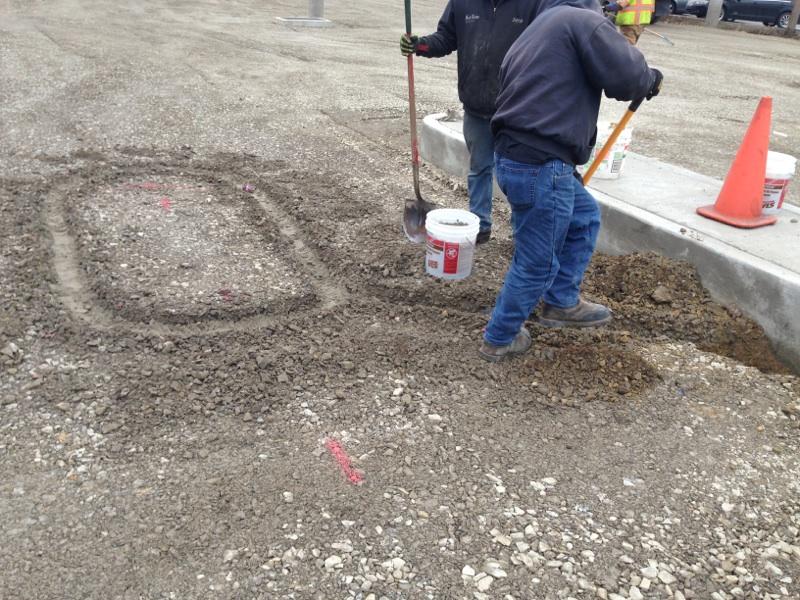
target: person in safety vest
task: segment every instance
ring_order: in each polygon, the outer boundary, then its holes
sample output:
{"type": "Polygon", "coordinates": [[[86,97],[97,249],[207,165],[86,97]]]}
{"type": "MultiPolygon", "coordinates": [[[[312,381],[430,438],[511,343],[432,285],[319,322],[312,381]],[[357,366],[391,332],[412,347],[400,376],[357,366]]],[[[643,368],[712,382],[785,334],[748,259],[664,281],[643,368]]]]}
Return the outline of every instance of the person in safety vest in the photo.
{"type": "Polygon", "coordinates": [[[464,108],[463,133],[470,156],[468,180],[469,209],[481,219],[477,243],[481,244],[490,241],[492,222],[493,176],[493,143],[490,122],[495,110],[495,103],[499,82],[500,65],[508,49],[533,19],[539,0],[449,0],[438,24],[437,31],[427,36],[421,36],[402,34],[401,39],[401,51],[404,56],[411,54],[426,57],[443,57],[457,50],[458,70],[458,94],[464,108]]]}
{"type": "Polygon", "coordinates": [[[495,166],[498,182],[510,205],[514,238],[514,253],[478,352],[483,359],[494,362],[529,350],[533,340],[523,325],[540,300],[544,300],[537,319],[545,327],[597,327],[609,322],[613,315],[607,307],[586,300],[579,294],[583,276],[593,254],[600,227],[600,211],[597,203],[584,187],[574,168],[587,162],[597,137],[597,120],[602,94],[620,101],[651,99],[659,93],[663,76],[658,70],[650,68],[641,52],[625,40],[602,13],[598,0],[542,0],[534,21],[513,44],[502,63],[496,112],[490,124],[495,137],[495,166]]]}
{"type": "Polygon", "coordinates": [[[615,22],[623,36],[633,45],[636,45],[646,25],[651,24],[651,16],[655,9],[655,0],[616,0],[606,5],[604,10],[610,13],[616,13],[616,17],[615,22]]]}

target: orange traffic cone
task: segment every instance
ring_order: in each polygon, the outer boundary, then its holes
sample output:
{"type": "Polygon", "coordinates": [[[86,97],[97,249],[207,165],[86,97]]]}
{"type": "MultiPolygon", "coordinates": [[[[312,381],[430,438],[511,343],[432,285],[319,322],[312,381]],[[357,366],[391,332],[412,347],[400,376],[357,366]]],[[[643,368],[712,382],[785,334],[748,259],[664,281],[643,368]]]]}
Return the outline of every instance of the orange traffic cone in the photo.
{"type": "Polygon", "coordinates": [[[763,194],[770,130],[772,101],[772,97],[762,97],[717,199],[715,204],[698,208],[697,214],[740,228],[753,228],[774,224],[777,219],[773,216],[762,215],[763,194]]]}

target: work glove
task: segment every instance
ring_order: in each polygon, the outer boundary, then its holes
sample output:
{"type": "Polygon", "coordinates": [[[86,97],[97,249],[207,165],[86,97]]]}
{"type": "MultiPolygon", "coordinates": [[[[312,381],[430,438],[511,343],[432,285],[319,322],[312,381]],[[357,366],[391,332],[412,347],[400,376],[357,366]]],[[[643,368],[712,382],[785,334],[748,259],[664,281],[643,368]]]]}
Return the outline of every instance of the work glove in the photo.
{"type": "Polygon", "coordinates": [[[655,76],[654,82],[646,96],[646,100],[650,100],[659,94],[662,85],[663,79],[663,75],[660,70],[656,69],[651,69],[655,76]]]}
{"type": "Polygon", "coordinates": [[[429,46],[425,40],[425,37],[421,38],[415,35],[402,34],[401,39],[401,53],[405,56],[427,52],[429,50],[429,46]]]}

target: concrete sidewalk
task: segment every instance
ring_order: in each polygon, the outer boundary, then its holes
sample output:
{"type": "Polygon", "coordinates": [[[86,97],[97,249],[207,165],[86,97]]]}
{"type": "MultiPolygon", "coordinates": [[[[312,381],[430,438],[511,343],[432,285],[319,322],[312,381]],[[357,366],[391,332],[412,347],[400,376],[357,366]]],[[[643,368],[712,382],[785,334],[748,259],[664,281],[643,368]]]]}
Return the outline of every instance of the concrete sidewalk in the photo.
{"type": "MultiPolygon", "coordinates": [[[[721,181],[632,152],[626,160],[624,173],[619,180],[593,180],[590,188],[602,206],[603,224],[598,247],[601,252],[619,254],[640,251],[653,251],[669,257],[688,261],[696,267],[704,284],[715,299],[724,304],[735,304],[763,327],[781,358],[800,372],[800,209],[785,205],[776,225],[752,230],[736,229],[699,216],[694,210],[699,206],[714,203],[721,186],[721,181]]],[[[442,114],[425,117],[422,129],[420,149],[424,159],[453,175],[467,176],[468,155],[461,131],[461,120],[445,121],[442,114]]]]}

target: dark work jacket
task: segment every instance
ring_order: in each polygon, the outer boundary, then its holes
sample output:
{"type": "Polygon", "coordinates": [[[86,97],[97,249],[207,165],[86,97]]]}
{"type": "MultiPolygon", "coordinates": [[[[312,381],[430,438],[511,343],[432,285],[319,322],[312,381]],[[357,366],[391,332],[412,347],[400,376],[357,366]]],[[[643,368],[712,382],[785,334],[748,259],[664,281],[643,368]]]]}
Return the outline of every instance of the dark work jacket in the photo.
{"type": "Polygon", "coordinates": [[[596,141],[596,127],[602,92],[611,98],[627,102],[646,96],[655,81],[655,74],[648,66],[641,52],[630,44],[602,14],[595,0],[541,0],[540,13],[509,50],[501,67],[501,80],[496,112],[491,123],[498,153],[517,161],[504,148],[525,146],[534,150],[532,154],[558,158],[575,166],[586,162],[596,141]]]}
{"type": "Polygon", "coordinates": [[[458,69],[458,86],[459,98],[468,112],[486,118],[491,117],[495,110],[495,102],[499,85],[499,72],[501,63],[508,49],[533,19],[539,0],[449,0],[435,33],[420,38],[417,54],[428,57],[441,57],[457,51],[458,69]]]}

